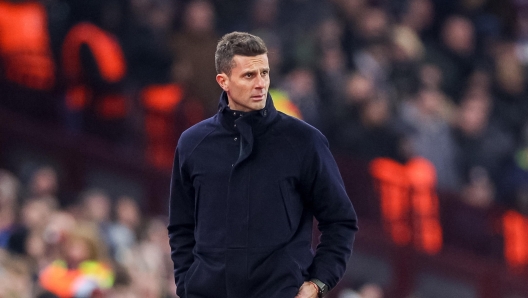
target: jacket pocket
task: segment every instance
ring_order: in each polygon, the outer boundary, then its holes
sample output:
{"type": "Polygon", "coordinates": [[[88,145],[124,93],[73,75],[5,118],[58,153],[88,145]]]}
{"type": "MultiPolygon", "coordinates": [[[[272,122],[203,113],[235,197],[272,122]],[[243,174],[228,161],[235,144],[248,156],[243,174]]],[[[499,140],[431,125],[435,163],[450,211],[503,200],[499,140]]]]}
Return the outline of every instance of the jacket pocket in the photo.
{"type": "Polygon", "coordinates": [[[198,258],[197,260],[196,257],[192,265],[190,266],[185,275],[184,280],[185,293],[189,293],[189,289],[190,289],[193,283],[192,282],[194,276],[196,272],[200,262],[198,258]]]}
{"type": "Polygon", "coordinates": [[[249,287],[253,292],[252,297],[286,297],[283,295],[281,296],[277,293],[283,293],[288,289],[299,289],[304,281],[303,273],[299,266],[295,261],[285,250],[285,248],[281,248],[273,251],[254,253],[250,254],[248,260],[248,279],[249,287]]]}
{"type": "Polygon", "coordinates": [[[281,194],[282,199],[290,230],[294,232],[297,228],[302,215],[303,205],[299,193],[295,191],[294,187],[286,180],[280,180],[279,183],[281,194]]]}

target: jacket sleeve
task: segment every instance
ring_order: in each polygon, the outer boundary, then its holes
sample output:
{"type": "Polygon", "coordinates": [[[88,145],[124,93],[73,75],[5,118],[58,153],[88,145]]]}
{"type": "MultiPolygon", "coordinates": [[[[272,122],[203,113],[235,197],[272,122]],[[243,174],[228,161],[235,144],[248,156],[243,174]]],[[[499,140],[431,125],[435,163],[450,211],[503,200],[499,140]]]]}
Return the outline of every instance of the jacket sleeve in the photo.
{"type": "Polygon", "coordinates": [[[311,204],[321,235],[312,264],[309,269],[310,277],[319,279],[331,289],[337,284],[345,272],[347,261],[351,255],[355,234],[358,229],[357,222],[357,217],[351,202],[346,193],[343,181],[336,163],[329,149],[327,140],[323,135],[318,133],[311,145],[304,160],[304,177],[302,181],[303,189],[311,204]]]}
{"type": "Polygon", "coordinates": [[[178,296],[185,297],[185,286],[184,281],[186,273],[194,260],[192,251],[195,245],[194,230],[195,223],[194,218],[194,190],[189,176],[182,166],[180,162],[179,150],[177,149],[175,155],[172,173],[170,192],[169,220],[168,229],[169,241],[171,249],[171,257],[174,264],[174,273],[178,296]]]}

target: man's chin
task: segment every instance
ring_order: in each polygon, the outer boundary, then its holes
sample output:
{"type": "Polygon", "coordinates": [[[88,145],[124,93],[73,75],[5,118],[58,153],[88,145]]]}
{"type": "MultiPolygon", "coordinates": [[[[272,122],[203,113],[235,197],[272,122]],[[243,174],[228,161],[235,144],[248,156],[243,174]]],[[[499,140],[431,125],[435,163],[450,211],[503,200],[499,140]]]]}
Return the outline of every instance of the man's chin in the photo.
{"type": "Polygon", "coordinates": [[[255,111],[261,110],[265,108],[265,99],[264,101],[256,103],[254,103],[251,105],[251,109],[255,111]]]}
{"type": "Polygon", "coordinates": [[[260,104],[256,110],[261,110],[265,108],[265,104],[262,104],[261,106],[260,104]]]}

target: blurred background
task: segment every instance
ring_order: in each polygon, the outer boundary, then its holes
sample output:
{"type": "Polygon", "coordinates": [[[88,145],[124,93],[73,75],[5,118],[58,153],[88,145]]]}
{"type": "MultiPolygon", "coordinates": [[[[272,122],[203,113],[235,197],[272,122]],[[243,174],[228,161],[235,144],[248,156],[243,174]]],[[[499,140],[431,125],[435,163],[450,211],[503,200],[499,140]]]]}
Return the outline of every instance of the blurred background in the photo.
{"type": "Polygon", "coordinates": [[[527,85],[528,46],[528,0],[167,0],[0,0],[0,297],[176,297],[166,229],[172,155],[181,131],[216,112],[220,90],[215,81],[214,50],[221,35],[235,30],[251,32],[262,37],[268,46],[271,71],[271,93],[277,108],[318,128],[327,136],[359,218],[360,228],[349,267],[341,283],[328,296],[334,298],[461,298],[528,298],[528,108],[527,85]]]}

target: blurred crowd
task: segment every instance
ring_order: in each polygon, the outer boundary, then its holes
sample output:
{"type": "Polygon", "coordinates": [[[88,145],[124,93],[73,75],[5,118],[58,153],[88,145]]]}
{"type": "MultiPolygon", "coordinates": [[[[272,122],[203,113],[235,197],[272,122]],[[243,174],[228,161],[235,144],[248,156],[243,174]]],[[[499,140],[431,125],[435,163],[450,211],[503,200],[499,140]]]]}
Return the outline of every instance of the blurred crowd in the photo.
{"type": "Polygon", "coordinates": [[[36,27],[23,26],[14,18],[2,17],[0,25],[6,28],[0,41],[2,60],[2,106],[46,122],[54,122],[75,131],[96,134],[113,142],[144,147],[155,164],[168,167],[179,132],[216,112],[220,90],[215,81],[214,54],[216,43],[222,34],[235,30],[252,32],[262,37],[268,45],[272,72],[271,91],[286,95],[287,100],[295,106],[304,120],[322,130],[327,136],[334,152],[350,154],[366,160],[382,156],[404,162],[413,156],[423,156],[433,163],[437,172],[438,187],[442,190],[468,193],[472,204],[489,205],[497,202],[522,210],[528,209],[526,177],[528,138],[526,87],[526,64],[528,60],[528,5],[523,1],[467,0],[402,0],[396,1],[370,0],[315,0],[193,1],[137,0],[81,1],[72,0],[4,1],[0,1],[0,14],[24,15],[23,5],[36,27]]]}
{"type": "Polygon", "coordinates": [[[0,170],[0,297],[18,297],[22,298],[37,297],[120,297],[124,298],[143,297],[176,297],[167,235],[165,218],[145,215],[141,211],[141,206],[137,199],[126,196],[112,197],[102,189],[88,189],[80,193],[75,201],[61,207],[57,198],[59,190],[56,171],[48,166],[35,169],[25,182],[8,171],[0,170]]]}
{"type": "MultiPolygon", "coordinates": [[[[157,167],[168,169],[179,132],[216,112],[220,90],[215,80],[214,53],[217,41],[224,34],[233,30],[250,32],[262,37],[268,46],[271,71],[271,89],[295,107],[296,115],[323,131],[335,153],[367,161],[386,156],[403,164],[416,156],[426,157],[435,167],[437,190],[442,193],[456,193],[470,208],[487,209],[498,205],[528,214],[528,116],[527,78],[528,52],[528,2],[519,0],[209,0],[0,0],[0,107],[41,122],[59,125],[76,132],[96,135],[111,142],[144,148],[146,160],[157,167]]],[[[58,206],[52,169],[42,169],[26,184],[21,185],[17,178],[6,172],[0,174],[0,232],[0,247],[25,256],[29,261],[8,258],[1,250],[2,274],[12,275],[16,281],[0,288],[20,288],[20,298],[45,289],[36,272],[62,259],[70,268],[91,257],[113,270],[114,297],[173,297],[164,220],[144,217],[138,210],[138,198],[111,198],[102,190],[87,190],[70,206],[58,206]],[[83,250],[70,242],[69,237],[85,243],[83,250]],[[36,280],[38,287],[27,287],[26,283],[36,280]]],[[[359,291],[348,297],[373,297],[359,291]]]]}

